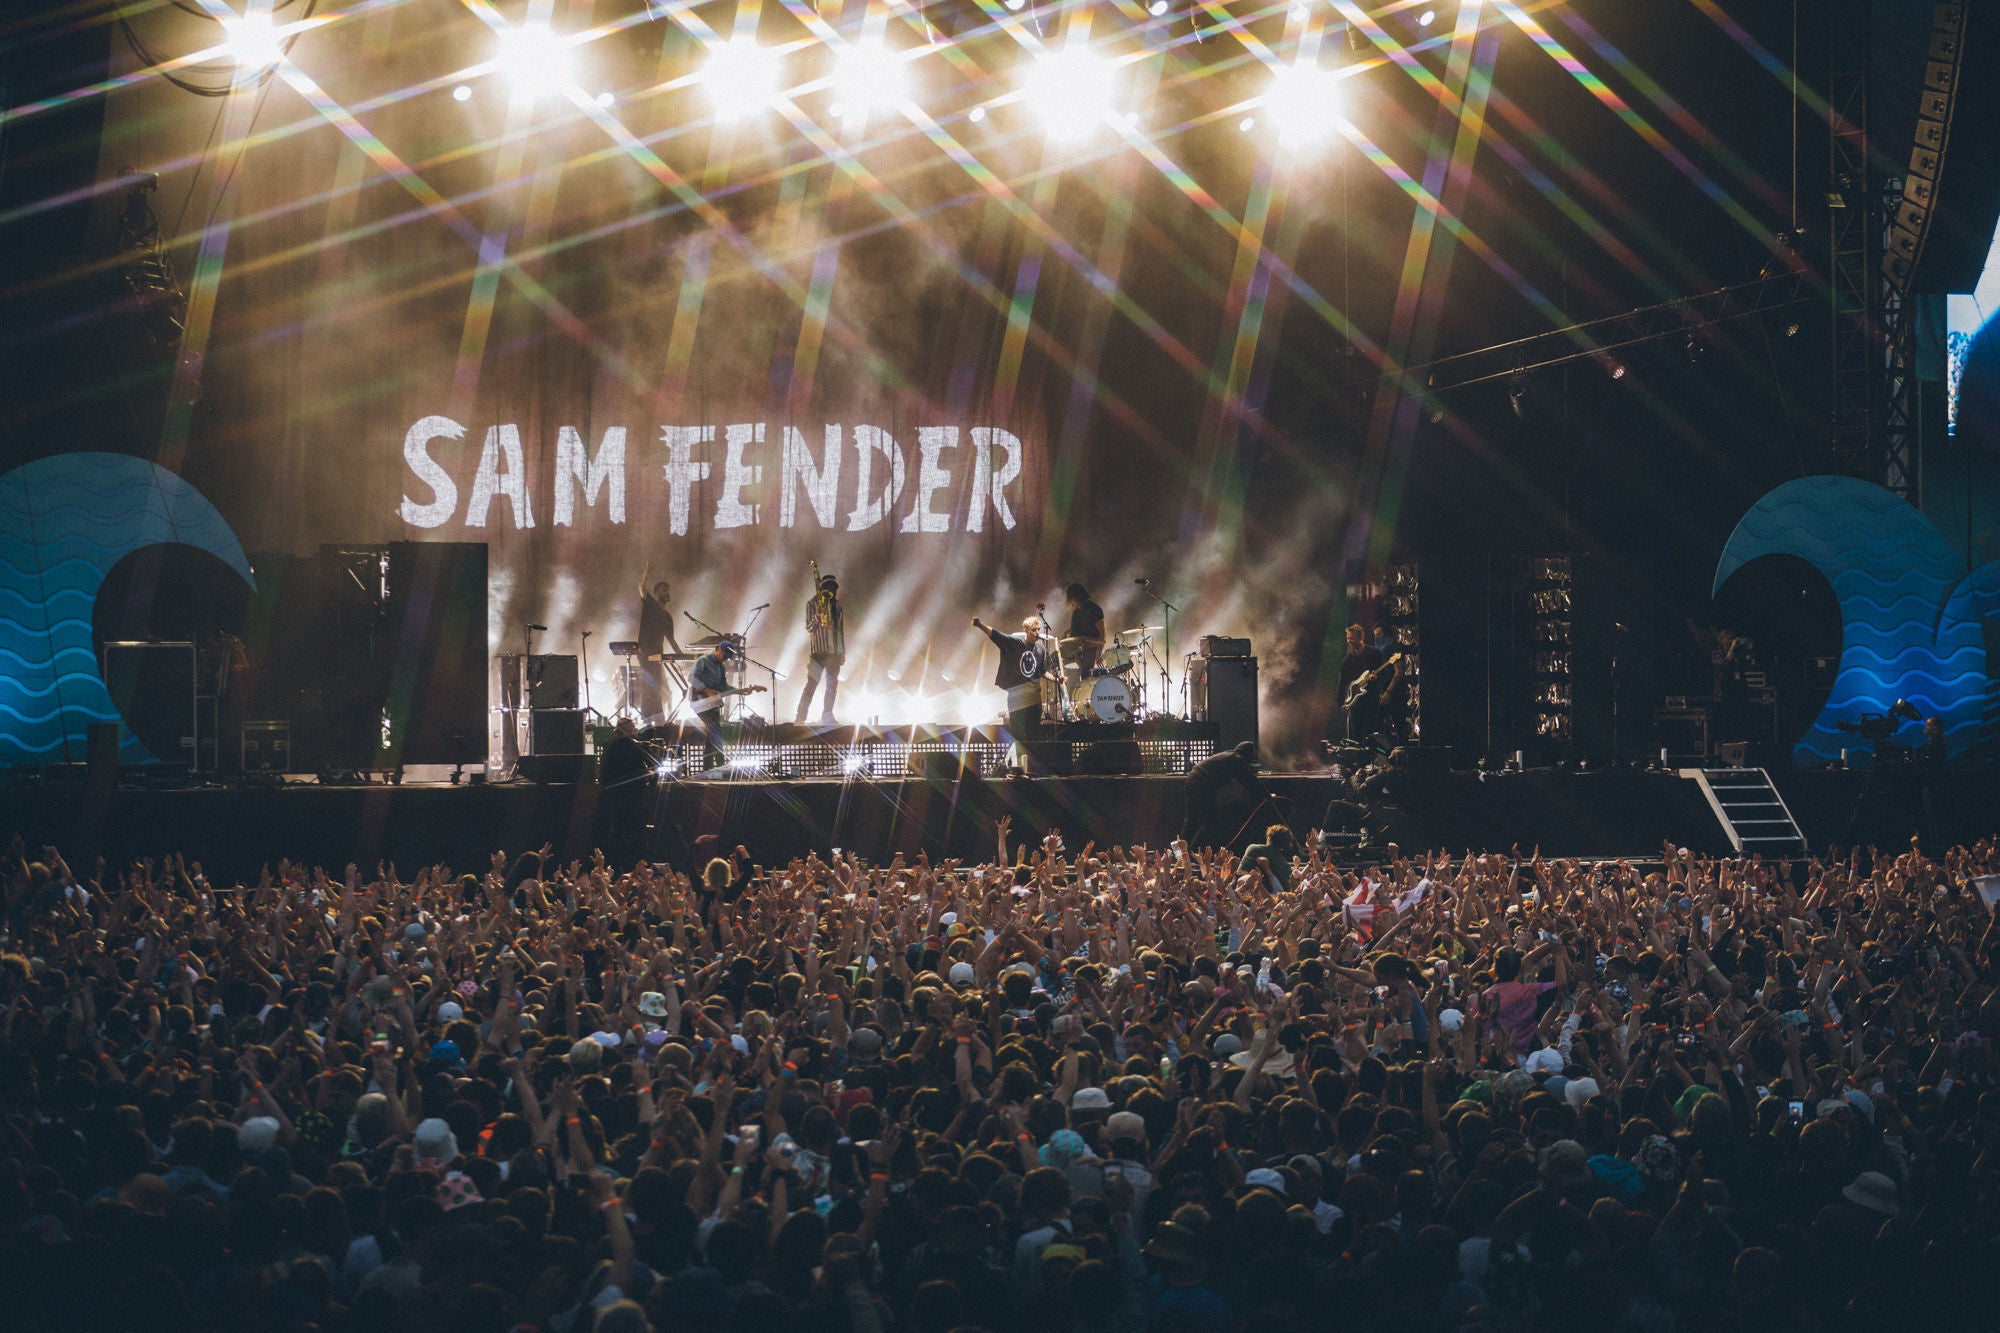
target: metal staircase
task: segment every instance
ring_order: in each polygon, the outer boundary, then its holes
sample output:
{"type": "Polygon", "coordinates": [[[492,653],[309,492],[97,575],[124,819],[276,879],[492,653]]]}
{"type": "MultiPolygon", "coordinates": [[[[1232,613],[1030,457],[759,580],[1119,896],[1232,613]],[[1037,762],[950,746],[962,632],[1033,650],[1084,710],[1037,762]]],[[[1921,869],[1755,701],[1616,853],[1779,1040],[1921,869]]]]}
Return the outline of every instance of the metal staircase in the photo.
{"type": "Polygon", "coordinates": [[[1680,769],[1680,775],[1697,781],[1736,851],[1741,854],[1760,853],[1767,857],[1802,855],[1807,849],[1806,841],[1782,797],[1763,768],[1742,768],[1680,769]]]}

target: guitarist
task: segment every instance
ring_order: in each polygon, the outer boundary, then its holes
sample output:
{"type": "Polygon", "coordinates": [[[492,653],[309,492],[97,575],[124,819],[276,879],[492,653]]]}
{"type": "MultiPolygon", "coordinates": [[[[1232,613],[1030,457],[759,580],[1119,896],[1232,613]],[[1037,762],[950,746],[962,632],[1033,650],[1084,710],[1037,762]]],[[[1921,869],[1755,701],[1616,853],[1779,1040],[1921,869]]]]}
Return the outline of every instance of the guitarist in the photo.
{"type": "Polygon", "coordinates": [[[721,722],[728,697],[764,692],[765,686],[736,687],[731,685],[728,677],[729,663],[737,658],[741,651],[735,643],[725,639],[695,661],[690,674],[689,706],[702,730],[710,748],[711,769],[720,766],[722,737],[721,722]]]}
{"type": "Polygon", "coordinates": [[[674,635],[674,622],[669,605],[670,583],[663,579],[649,584],[651,568],[649,560],[639,582],[639,624],[636,638],[640,646],[640,708],[643,714],[642,725],[651,725],[658,722],[663,712],[662,699],[664,680],[663,651],[679,654],[680,650],[674,635]]]}
{"type": "Polygon", "coordinates": [[[1396,653],[1374,669],[1356,679],[1349,689],[1344,704],[1347,720],[1347,737],[1351,743],[1373,744],[1385,725],[1389,699],[1398,684],[1402,654],[1396,653]]]}

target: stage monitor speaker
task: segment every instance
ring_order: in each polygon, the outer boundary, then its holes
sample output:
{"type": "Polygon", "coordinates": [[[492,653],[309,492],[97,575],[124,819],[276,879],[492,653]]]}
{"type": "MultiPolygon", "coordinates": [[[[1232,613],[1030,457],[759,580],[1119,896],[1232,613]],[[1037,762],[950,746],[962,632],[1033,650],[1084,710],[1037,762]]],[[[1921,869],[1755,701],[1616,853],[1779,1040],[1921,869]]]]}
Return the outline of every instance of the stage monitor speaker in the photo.
{"type": "Polygon", "coordinates": [[[1102,741],[1083,747],[1074,764],[1075,773],[1092,776],[1135,775],[1143,772],[1143,757],[1137,740],[1102,741]]]}
{"type": "Polygon", "coordinates": [[[979,776],[974,752],[969,749],[943,750],[912,750],[909,757],[909,765],[912,775],[933,783],[952,783],[979,776]]]}
{"type": "Polygon", "coordinates": [[[1216,726],[1218,749],[1228,749],[1243,741],[1257,742],[1259,734],[1258,705],[1258,658],[1211,658],[1208,662],[1206,686],[1205,717],[1216,726]]]}
{"type": "Polygon", "coordinates": [[[113,705],[135,737],[161,763],[193,765],[197,756],[195,695],[196,655],[191,642],[111,641],[103,646],[103,677],[113,705]]]}
{"type": "Polygon", "coordinates": [[[529,720],[528,743],[523,750],[524,756],[580,755],[584,753],[585,712],[581,709],[537,709],[524,714],[529,720]]]}
{"type": "Polygon", "coordinates": [[[526,659],[525,691],[530,709],[572,709],[578,707],[580,699],[578,660],[576,655],[554,654],[534,654],[526,659]]]}
{"type": "MultiPolygon", "coordinates": [[[[388,631],[377,648],[376,669],[390,723],[390,764],[474,764],[486,758],[488,579],[488,551],[482,542],[403,542],[388,545],[386,620],[388,631]]],[[[576,706],[575,658],[569,657],[571,683],[566,708],[576,706]]]]}
{"type": "Polygon", "coordinates": [[[2000,158],[1984,140],[2000,115],[2000,15],[1990,6],[1943,2],[1929,7],[1929,26],[1906,25],[1893,44],[1879,42],[1872,63],[1893,65],[1893,72],[1876,76],[1896,89],[1897,104],[1889,128],[1872,136],[1892,159],[1902,160],[1907,145],[1902,194],[1890,214],[1882,267],[1892,283],[1905,292],[1962,293],[1973,291],[1986,262],[2000,214],[2000,158]],[[1904,139],[1908,101],[1914,95],[1914,129],[1904,139]],[[1914,94],[1908,86],[1912,69],[1916,74],[1914,94]]]}

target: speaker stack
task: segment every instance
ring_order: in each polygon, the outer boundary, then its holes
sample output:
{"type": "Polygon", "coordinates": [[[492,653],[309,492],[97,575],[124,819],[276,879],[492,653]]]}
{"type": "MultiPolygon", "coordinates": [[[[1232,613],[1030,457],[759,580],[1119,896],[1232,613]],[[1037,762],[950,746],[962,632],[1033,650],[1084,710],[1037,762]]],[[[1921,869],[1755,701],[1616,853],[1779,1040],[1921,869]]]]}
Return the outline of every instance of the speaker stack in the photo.
{"type": "Polygon", "coordinates": [[[500,657],[503,731],[513,743],[518,772],[536,782],[576,781],[583,776],[588,761],[585,746],[585,711],[580,706],[579,658],[572,654],[507,654],[500,657]]]}
{"type": "Polygon", "coordinates": [[[1213,723],[1217,729],[1217,749],[1228,749],[1244,741],[1258,741],[1258,662],[1249,639],[1206,635],[1187,663],[1190,705],[1193,720],[1213,723]]]}

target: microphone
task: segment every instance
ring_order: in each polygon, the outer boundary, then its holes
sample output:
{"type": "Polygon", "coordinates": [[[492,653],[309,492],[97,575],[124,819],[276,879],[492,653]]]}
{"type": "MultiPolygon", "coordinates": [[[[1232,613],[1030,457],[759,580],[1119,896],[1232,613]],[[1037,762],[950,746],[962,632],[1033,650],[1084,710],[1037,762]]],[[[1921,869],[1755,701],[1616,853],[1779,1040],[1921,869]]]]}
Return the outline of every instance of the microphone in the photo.
{"type": "Polygon", "coordinates": [[[1134,583],[1138,586],[1144,587],[1149,586],[1150,582],[1149,578],[1135,578],[1134,583]]]}
{"type": "Polygon", "coordinates": [[[548,628],[546,625],[538,624],[527,624],[524,628],[534,631],[547,632],[548,628]]]}
{"type": "Polygon", "coordinates": [[[593,632],[588,630],[583,630],[581,633],[581,637],[585,639],[592,636],[593,632]]]}
{"type": "Polygon", "coordinates": [[[769,601],[756,607],[751,608],[752,612],[768,609],[771,604],[769,601]]]}

